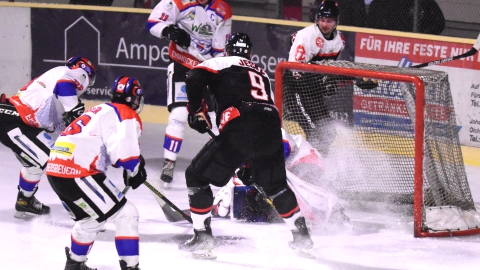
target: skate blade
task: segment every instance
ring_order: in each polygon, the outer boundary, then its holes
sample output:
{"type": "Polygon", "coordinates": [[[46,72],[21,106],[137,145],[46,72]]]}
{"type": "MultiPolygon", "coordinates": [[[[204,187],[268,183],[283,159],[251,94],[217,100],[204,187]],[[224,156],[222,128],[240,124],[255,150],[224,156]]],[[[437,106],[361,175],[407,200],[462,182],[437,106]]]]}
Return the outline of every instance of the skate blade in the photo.
{"type": "Polygon", "coordinates": [[[15,218],[22,219],[31,219],[35,217],[40,216],[40,215],[33,214],[33,213],[18,211],[16,211],[14,215],[15,218]]]}
{"type": "Polygon", "coordinates": [[[316,255],[314,254],[312,249],[298,249],[297,252],[297,254],[301,257],[305,258],[314,259],[316,258],[316,255]]]}
{"type": "Polygon", "coordinates": [[[163,186],[163,190],[167,190],[170,189],[170,183],[164,183],[163,186]]]}
{"type": "Polygon", "coordinates": [[[198,250],[200,251],[196,251],[192,252],[192,257],[196,259],[201,259],[212,260],[217,258],[217,256],[213,250],[198,250]]]}

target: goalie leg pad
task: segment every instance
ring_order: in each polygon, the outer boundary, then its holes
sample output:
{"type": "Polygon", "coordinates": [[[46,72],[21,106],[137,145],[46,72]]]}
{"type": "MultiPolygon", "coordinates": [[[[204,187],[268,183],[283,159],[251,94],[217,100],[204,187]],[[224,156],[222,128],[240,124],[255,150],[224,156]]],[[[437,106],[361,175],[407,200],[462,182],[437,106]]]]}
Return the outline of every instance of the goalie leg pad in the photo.
{"type": "Polygon", "coordinates": [[[232,201],[231,214],[230,214],[233,219],[240,220],[247,222],[267,222],[272,223],[283,222],[274,208],[263,199],[260,197],[262,196],[255,187],[251,186],[235,186],[233,189],[233,196],[232,201]]]}

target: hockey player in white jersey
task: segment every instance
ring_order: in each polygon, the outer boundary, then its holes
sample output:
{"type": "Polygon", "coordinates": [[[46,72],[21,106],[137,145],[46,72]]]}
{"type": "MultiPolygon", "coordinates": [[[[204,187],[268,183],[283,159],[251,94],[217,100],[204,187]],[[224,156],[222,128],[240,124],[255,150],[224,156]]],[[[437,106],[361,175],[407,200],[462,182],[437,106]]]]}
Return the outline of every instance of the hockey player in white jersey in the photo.
{"type": "Polygon", "coordinates": [[[85,92],[88,86],[92,86],[95,80],[95,67],[88,59],[77,56],[69,59],[64,66],[54,67],[31,81],[18,91],[14,96],[6,98],[4,93],[0,101],[0,142],[10,148],[24,167],[20,170],[17,200],[15,206],[16,211],[14,216],[18,218],[25,218],[31,214],[38,215],[44,215],[50,213],[50,207],[44,205],[37,200],[34,195],[37,191],[40,180],[44,172],[51,146],[60,132],[72,121],[84,112],[84,104],[80,102],[79,97],[85,92]]]}
{"type": "MultiPolygon", "coordinates": [[[[166,38],[171,41],[169,47],[169,55],[172,62],[168,67],[167,74],[167,107],[170,113],[164,137],[164,160],[161,178],[166,188],[172,182],[177,156],[181,148],[184,137],[184,132],[187,121],[186,105],[188,101],[185,90],[185,81],[187,72],[193,67],[204,60],[214,57],[224,56],[225,42],[231,31],[232,19],[231,7],[224,0],[165,0],[157,4],[148,18],[147,29],[153,35],[159,38],[166,38]]],[[[206,97],[210,110],[211,119],[215,119],[213,102],[210,97],[206,97]]],[[[161,182],[153,181],[152,184],[158,188],[161,182]]],[[[217,132],[216,125],[212,129],[217,132]]]]}
{"type": "Polygon", "coordinates": [[[315,15],[315,23],[300,30],[292,35],[292,45],[289,54],[288,61],[304,63],[308,63],[312,61],[331,60],[336,60],[345,46],[345,39],[340,31],[336,29],[339,19],[339,10],[338,5],[335,1],[329,0],[323,0],[320,4],[315,15]]]}
{"type": "Polygon", "coordinates": [[[105,174],[110,166],[117,168],[123,168],[123,178],[126,186],[131,186],[134,190],[146,180],[145,162],[140,153],[139,140],[142,130],[142,123],[138,114],[143,110],[143,91],[139,82],[133,77],[120,76],[116,79],[112,88],[112,96],[111,103],[106,103],[93,107],[73,122],[62,132],[52,148],[48,162],[46,172],[49,182],[75,223],[71,233],[71,248],[66,247],[67,260],[65,270],[80,270],[91,269],[84,264],[98,232],[108,220],[116,225],[115,244],[120,260],[121,270],[132,270],[139,269],[139,250],[138,213],[136,208],[105,174]]]}

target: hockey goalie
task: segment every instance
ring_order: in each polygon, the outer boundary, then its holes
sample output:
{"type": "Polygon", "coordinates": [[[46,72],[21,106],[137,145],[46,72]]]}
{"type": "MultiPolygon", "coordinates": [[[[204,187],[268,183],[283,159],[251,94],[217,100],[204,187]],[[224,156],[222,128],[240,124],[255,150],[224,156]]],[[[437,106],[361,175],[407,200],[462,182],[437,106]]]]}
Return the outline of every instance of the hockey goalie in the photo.
{"type": "MultiPolygon", "coordinates": [[[[349,222],[349,218],[344,214],[343,208],[338,205],[339,198],[328,190],[328,183],[321,183],[320,179],[324,171],[324,163],[321,154],[307,142],[302,135],[292,135],[282,129],[285,159],[288,184],[295,193],[302,213],[310,224],[317,226],[324,226],[328,223],[342,225],[349,222]]],[[[248,163],[239,168],[228,184],[218,191],[214,199],[213,216],[230,218],[246,222],[283,222],[270,203],[271,198],[266,197],[261,189],[254,184],[248,163]]]]}

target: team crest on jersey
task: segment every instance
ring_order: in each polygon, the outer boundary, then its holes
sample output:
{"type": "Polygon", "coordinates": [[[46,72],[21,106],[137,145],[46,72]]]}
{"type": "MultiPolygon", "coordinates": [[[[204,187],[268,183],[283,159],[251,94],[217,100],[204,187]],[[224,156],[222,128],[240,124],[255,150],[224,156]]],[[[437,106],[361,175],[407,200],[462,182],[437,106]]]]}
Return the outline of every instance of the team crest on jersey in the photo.
{"type": "Polygon", "coordinates": [[[297,46],[295,54],[295,60],[298,61],[304,61],[306,58],[305,54],[305,50],[303,46],[302,45],[298,45],[300,46],[297,46]]]}
{"type": "Polygon", "coordinates": [[[213,31],[211,26],[207,24],[203,25],[201,25],[198,32],[199,34],[207,36],[211,36],[213,35],[213,31]]]}
{"type": "Polygon", "coordinates": [[[323,48],[324,42],[324,40],[322,38],[318,37],[317,37],[315,42],[317,47],[319,48],[323,48]]]}

